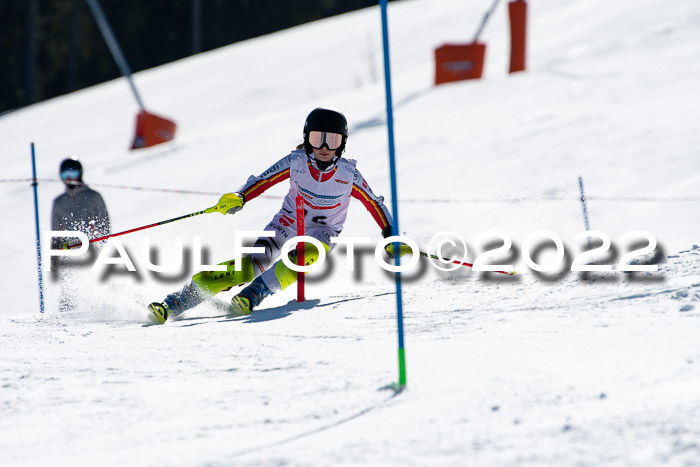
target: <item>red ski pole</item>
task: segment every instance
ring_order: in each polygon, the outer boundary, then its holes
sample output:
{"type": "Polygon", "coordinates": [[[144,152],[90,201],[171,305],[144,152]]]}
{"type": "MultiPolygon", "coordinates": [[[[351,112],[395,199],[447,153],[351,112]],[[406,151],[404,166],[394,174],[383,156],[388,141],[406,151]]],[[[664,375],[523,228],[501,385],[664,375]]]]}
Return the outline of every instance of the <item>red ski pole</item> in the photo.
{"type": "MultiPolygon", "coordinates": [[[[207,213],[223,211],[225,213],[226,206],[217,206],[219,205],[204,210],[166,220],[143,226],[112,234],[89,240],[89,243],[93,243],[113,237],[115,237],[147,229],[196,216],[207,213]]],[[[82,245],[80,243],[69,245],[65,245],[63,249],[70,249],[82,245]]]]}
{"type": "MultiPolygon", "coordinates": [[[[473,264],[465,262],[461,262],[456,260],[448,259],[441,258],[436,255],[424,253],[425,252],[420,252],[420,256],[434,258],[432,259],[437,259],[443,261],[448,261],[454,264],[461,265],[467,267],[473,267],[473,264]]],[[[514,275],[517,273],[514,271],[510,272],[502,271],[492,271],[499,273],[509,275],[514,275]]]]}

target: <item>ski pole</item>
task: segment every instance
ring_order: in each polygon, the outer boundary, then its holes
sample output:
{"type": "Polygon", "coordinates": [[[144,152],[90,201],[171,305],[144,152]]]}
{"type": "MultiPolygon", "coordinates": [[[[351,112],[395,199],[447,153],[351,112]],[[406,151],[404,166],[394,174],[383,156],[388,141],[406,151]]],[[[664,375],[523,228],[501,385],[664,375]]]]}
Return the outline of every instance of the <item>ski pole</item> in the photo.
{"type": "MultiPolygon", "coordinates": [[[[452,263],[468,267],[473,267],[473,264],[450,259],[446,259],[439,257],[436,255],[420,252],[420,256],[427,257],[443,261],[448,261],[452,263]]],[[[517,273],[514,271],[510,272],[502,271],[492,271],[497,272],[503,274],[510,275],[514,275],[517,273]]]]}
{"type": "MultiPolygon", "coordinates": [[[[214,212],[219,212],[220,206],[217,205],[204,210],[192,213],[178,217],[131,229],[121,232],[104,236],[89,240],[89,243],[93,243],[113,237],[115,237],[154,227],[163,225],[177,221],[197,216],[202,214],[214,212]]],[[[70,249],[82,244],[77,242],[76,244],[64,246],[64,249],[70,249]]]]}

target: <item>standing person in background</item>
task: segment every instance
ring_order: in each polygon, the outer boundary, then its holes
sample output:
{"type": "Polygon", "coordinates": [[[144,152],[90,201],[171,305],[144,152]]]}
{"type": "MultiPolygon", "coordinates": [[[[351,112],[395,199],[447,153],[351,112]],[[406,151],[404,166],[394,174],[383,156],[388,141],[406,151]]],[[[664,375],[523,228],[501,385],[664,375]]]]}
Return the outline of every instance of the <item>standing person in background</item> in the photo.
{"type": "MultiPolygon", "coordinates": [[[[83,168],[81,163],[74,155],[62,161],[59,172],[65,187],[64,193],[54,199],[52,214],[52,231],[79,231],[87,235],[90,240],[110,234],[110,221],[107,209],[102,196],[97,192],[89,188],[83,181],[83,168]]],[[[65,279],[71,268],[67,266],[72,263],[66,258],[59,262],[57,257],[52,257],[52,268],[61,280],[62,290],[59,308],[63,311],[71,308],[73,301],[70,286],[65,279]]],[[[52,239],[52,249],[60,249],[63,244],[78,242],[77,238],[60,237],[52,239]]],[[[91,252],[91,259],[94,254],[94,248],[91,252]]]]}

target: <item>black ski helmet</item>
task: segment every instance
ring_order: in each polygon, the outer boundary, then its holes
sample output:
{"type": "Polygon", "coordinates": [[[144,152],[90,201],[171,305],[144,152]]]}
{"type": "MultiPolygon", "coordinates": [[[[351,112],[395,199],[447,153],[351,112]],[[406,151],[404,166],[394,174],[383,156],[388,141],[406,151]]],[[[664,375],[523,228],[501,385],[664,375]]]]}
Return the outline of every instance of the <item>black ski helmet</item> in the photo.
{"type": "Polygon", "coordinates": [[[342,113],[336,110],[327,108],[316,108],[310,112],[306,119],[303,132],[304,138],[304,148],[308,156],[311,155],[313,151],[308,139],[310,131],[320,131],[341,134],[344,136],[341,144],[336,151],[336,157],[339,158],[344,151],[348,135],[347,119],[342,113]]]}
{"type": "Polygon", "coordinates": [[[71,170],[77,170],[79,173],[78,181],[82,181],[83,173],[83,169],[82,165],[75,155],[67,158],[62,161],[60,165],[59,174],[63,173],[64,171],[71,170]]]}

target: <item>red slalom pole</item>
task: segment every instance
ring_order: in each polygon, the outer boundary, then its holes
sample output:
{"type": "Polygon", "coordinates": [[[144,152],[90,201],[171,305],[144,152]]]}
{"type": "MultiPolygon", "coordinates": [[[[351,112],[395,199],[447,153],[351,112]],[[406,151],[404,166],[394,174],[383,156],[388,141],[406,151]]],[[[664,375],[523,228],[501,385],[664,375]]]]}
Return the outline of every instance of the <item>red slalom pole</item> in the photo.
{"type": "MultiPolygon", "coordinates": [[[[305,235],[305,218],[304,199],[301,195],[297,194],[296,201],[297,233],[298,237],[305,235]]],[[[305,272],[297,272],[297,302],[305,302],[305,272]]],[[[305,266],[305,249],[303,241],[302,242],[297,243],[297,266],[305,266]]]]}

